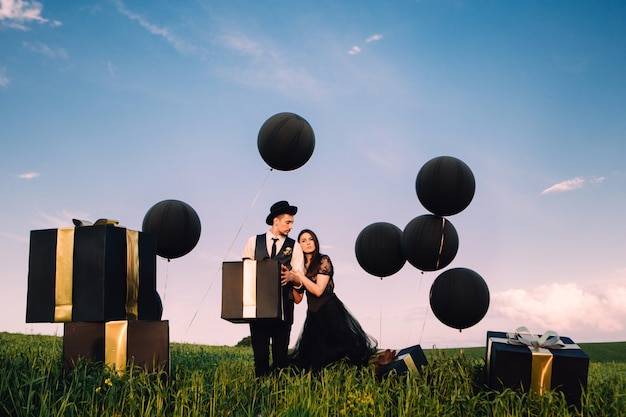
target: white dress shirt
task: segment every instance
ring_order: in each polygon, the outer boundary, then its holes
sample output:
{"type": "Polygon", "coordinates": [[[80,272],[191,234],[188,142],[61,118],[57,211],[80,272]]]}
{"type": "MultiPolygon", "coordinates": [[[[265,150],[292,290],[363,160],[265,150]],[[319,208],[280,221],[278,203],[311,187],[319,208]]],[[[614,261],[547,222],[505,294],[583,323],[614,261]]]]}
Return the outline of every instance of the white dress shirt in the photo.
{"type": "MultiPolygon", "coordinates": [[[[299,271],[304,272],[304,256],[301,248],[298,242],[295,241],[290,263],[292,268],[299,271]]],[[[249,237],[244,247],[242,255],[242,259],[255,259],[256,235],[249,237]]],[[[266,239],[266,243],[267,253],[270,254],[273,242],[272,238],[279,238],[276,242],[277,252],[275,253],[279,254],[285,241],[285,236],[275,236],[269,231],[265,233],[266,239]]]]}

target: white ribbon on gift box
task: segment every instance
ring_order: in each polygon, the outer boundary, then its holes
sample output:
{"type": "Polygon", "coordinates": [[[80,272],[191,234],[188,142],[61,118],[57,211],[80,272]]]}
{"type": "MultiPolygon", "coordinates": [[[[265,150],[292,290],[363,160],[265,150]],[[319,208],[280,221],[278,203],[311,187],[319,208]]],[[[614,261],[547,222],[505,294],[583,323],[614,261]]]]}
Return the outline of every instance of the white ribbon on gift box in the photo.
{"type": "Polygon", "coordinates": [[[550,330],[546,331],[541,337],[531,333],[527,328],[522,326],[523,327],[518,327],[514,333],[506,333],[510,344],[524,345],[535,348],[546,348],[550,349],[555,348],[563,348],[568,346],[562,342],[557,332],[550,330]]]}

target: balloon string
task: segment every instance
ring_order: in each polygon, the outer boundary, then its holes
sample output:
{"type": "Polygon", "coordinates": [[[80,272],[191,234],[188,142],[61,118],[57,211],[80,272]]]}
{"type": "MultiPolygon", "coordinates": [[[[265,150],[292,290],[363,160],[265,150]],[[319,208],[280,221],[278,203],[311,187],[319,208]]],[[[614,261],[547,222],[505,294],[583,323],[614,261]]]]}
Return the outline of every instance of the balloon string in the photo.
{"type": "MultiPolygon", "coordinates": [[[[421,289],[423,281],[424,276],[424,272],[422,271],[420,275],[420,280],[419,280],[417,296],[416,298],[419,298],[419,296],[421,293],[421,289]]],[[[407,346],[410,341],[412,334],[413,330],[407,334],[406,345],[407,343],[407,346]]]]}
{"type": "Polygon", "coordinates": [[[162,304],[164,305],[165,303],[167,291],[167,285],[169,273],[169,263],[170,265],[169,259],[167,265],[166,270],[165,281],[164,285],[163,296],[162,304]]]}
{"type": "MultiPolygon", "coordinates": [[[[251,204],[228,249],[222,261],[222,264],[228,258],[237,239],[251,211],[255,205],[273,169],[272,167],[264,179],[251,204]]],[[[186,329],[185,334],[187,333],[194,321],[212,286],[222,267],[221,263],[220,263],[202,298],[199,305],[191,319],[186,329]]]]}
{"type": "Polygon", "coordinates": [[[428,315],[429,307],[427,304],[426,309],[424,316],[424,319],[422,327],[420,336],[418,341],[418,345],[421,345],[421,340],[423,335],[426,322],[427,317],[428,315]]]}
{"type": "MultiPolygon", "coordinates": [[[[380,346],[382,346],[382,330],[383,310],[382,312],[383,306],[383,300],[382,291],[380,291],[379,294],[379,341],[378,341],[380,346]]],[[[382,276],[380,279],[381,283],[383,281],[382,276]]]]}
{"type": "Polygon", "coordinates": [[[441,236],[439,251],[435,270],[439,269],[439,266],[442,253],[444,244],[444,240],[445,236],[444,232],[445,228],[445,219],[446,218],[442,217],[441,236]]]}

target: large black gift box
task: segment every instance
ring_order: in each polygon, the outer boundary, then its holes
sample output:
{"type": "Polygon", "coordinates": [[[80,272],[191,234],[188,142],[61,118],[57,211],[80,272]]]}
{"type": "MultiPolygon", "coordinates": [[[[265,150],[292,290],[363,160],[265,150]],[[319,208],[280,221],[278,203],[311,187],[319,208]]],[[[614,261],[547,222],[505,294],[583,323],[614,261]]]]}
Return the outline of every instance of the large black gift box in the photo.
{"type": "Polygon", "coordinates": [[[29,261],[26,323],[80,321],[78,322],[142,319],[142,311],[153,311],[156,298],[156,236],[111,225],[101,225],[70,228],[39,230],[31,231],[29,261]]]}
{"type": "Polygon", "coordinates": [[[67,369],[73,368],[80,359],[86,359],[96,362],[103,362],[121,372],[125,370],[127,366],[140,367],[148,371],[164,370],[169,373],[170,369],[169,330],[169,321],[129,320],[101,322],[68,322],[64,324],[63,351],[63,366],[67,369]]]}
{"type": "Polygon", "coordinates": [[[399,351],[392,362],[383,366],[376,372],[378,377],[380,377],[393,371],[400,375],[407,373],[417,373],[420,371],[421,367],[427,365],[427,360],[419,344],[411,347],[405,348],[399,351]]]}
{"type": "Polygon", "coordinates": [[[276,320],[285,320],[285,314],[280,275],[280,263],[276,261],[265,261],[243,260],[245,261],[224,262],[222,266],[222,301],[221,318],[234,323],[244,323],[254,321],[271,319],[276,320]]]}
{"type": "Polygon", "coordinates": [[[529,346],[512,343],[505,332],[487,331],[487,350],[485,364],[485,373],[486,383],[491,389],[502,390],[506,388],[526,390],[532,389],[540,394],[546,389],[550,389],[562,392],[569,404],[580,405],[582,391],[587,385],[589,358],[570,338],[560,336],[563,346],[540,350],[529,346]],[[550,361],[552,365],[539,363],[544,360],[541,355],[551,356],[550,361]],[[549,384],[539,378],[551,374],[549,384]]]}

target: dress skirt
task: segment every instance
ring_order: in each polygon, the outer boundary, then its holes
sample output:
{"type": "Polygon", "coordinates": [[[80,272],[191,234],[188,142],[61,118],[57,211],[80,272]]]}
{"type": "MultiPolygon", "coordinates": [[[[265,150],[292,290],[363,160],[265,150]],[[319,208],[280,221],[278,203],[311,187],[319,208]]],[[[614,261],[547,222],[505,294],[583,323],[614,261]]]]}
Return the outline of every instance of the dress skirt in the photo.
{"type": "Polygon", "coordinates": [[[297,368],[318,370],[332,363],[342,360],[346,360],[350,363],[357,366],[367,365],[369,357],[376,352],[377,342],[363,330],[360,324],[351,314],[337,296],[333,292],[317,311],[307,310],[307,316],[302,331],[290,356],[290,363],[297,368]]]}

